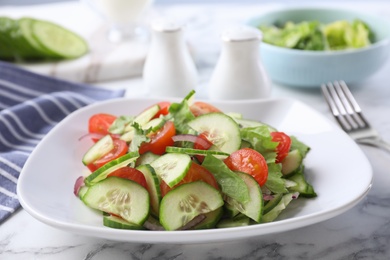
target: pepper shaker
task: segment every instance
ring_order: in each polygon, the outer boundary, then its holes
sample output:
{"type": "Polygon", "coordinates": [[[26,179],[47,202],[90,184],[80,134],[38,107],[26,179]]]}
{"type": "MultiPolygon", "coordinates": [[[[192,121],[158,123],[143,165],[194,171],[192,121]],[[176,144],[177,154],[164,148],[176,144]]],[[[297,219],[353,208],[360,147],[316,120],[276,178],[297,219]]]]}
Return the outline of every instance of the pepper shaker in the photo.
{"type": "Polygon", "coordinates": [[[262,35],[259,30],[246,26],[241,26],[229,29],[222,34],[222,40],[223,44],[220,56],[209,83],[209,95],[210,99],[230,100],[237,99],[249,99],[266,98],[270,96],[271,90],[271,86],[270,81],[262,65],[259,54],[259,45],[262,39],[262,35]]]}
{"type": "Polygon", "coordinates": [[[166,20],[153,21],[151,25],[152,42],[144,65],[143,76],[144,85],[152,96],[160,96],[183,97],[196,87],[198,78],[197,69],[186,45],[184,37],[183,27],[174,22],[166,20]]]}

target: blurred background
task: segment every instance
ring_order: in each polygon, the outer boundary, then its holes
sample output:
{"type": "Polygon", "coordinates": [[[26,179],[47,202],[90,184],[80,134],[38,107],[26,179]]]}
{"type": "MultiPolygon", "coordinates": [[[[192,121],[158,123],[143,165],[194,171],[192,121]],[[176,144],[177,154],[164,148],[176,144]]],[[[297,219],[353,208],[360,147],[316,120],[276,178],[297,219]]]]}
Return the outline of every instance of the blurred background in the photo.
{"type": "MultiPolygon", "coordinates": [[[[308,3],[312,3],[317,1],[315,0],[304,0],[300,1],[292,0],[155,0],[155,4],[163,4],[182,3],[180,4],[187,3],[202,3],[215,2],[222,3],[220,2],[229,3],[262,3],[283,2],[287,4],[293,4],[298,2],[303,3],[307,2],[308,3]]],[[[58,2],[65,2],[78,1],[76,0],[0,0],[0,5],[27,5],[38,4],[58,2]]],[[[328,0],[324,2],[338,2],[338,0],[328,0]]],[[[365,0],[349,0],[350,2],[363,1],[367,1],[365,0]]],[[[388,0],[383,0],[381,1],[385,2],[388,0]]]]}

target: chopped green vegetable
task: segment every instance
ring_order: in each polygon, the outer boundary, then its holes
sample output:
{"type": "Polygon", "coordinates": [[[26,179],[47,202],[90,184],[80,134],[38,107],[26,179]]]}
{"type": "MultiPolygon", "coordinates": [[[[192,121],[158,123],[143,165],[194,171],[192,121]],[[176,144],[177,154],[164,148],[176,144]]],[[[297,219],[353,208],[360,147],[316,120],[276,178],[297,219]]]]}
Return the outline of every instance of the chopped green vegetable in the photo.
{"type": "Polygon", "coordinates": [[[367,24],[360,20],[357,19],[352,22],[341,20],[327,24],[323,24],[317,21],[304,21],[296,23],[290,21],[280,26],[278,25],[269,25],[271,26],[260,25],[259,28],[263,33],[263,41],[270,44],[282,47],[294,49],[319,51],[328,50],[340,50],[360,48],[368,46],[373,42],[373,33],[370,29],[367,24]]]}

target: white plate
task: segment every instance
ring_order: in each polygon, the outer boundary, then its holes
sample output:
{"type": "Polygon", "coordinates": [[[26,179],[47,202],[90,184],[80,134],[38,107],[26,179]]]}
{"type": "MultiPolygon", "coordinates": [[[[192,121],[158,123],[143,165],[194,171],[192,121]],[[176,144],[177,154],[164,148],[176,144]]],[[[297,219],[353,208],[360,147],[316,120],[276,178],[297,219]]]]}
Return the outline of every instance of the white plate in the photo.
{"type": "Polygon", "coordinates": [[[78,141],[86,133],[88,118],[95,113],[104,112],[119,115],[127,114],[132,115],[139,113],[146,107],[156,102],[156,99],[117,99],[85,107],[73,113],[56,126],[39,144],[27,161],[21,173],[17,189],[19,198],[23,208],[40,221],[57,228],[83,235],[123,241],[154,243],[199,243],[217,241],[233,240],[295,229],[329,219],[346,211],[358,203],[370,190],[372,179],[372,169],[366,157],[354,142],[332,122],[298,101],[281,99],[264,101],[212,102],[226,112],[239,112],[244,114],[246,118],[261,120],[272,125],[281,131],[297,136],[302,141],[309,145],[312,149],[306,158],[306,174],[318,194],[317,198],[296,200],[277,222],[235,228],[192,231],[132,231],[107,228],[102,225],[102,216],[88,208],[77,198],[73,195],[73,188],[76,178],[82,174],[84,170],[81,160],[83,154],[91,144],[89,140],[78,141]]]}

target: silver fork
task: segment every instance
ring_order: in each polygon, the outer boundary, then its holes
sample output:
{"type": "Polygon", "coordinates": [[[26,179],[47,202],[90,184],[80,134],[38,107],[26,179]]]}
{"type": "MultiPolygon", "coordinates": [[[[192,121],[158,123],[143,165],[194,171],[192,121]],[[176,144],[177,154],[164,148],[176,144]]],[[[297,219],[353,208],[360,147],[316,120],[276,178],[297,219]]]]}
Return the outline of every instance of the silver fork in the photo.
{"type": "Polygon", "coordinates": [[[390,144],[384,141],[380,136],[375,129],[373,129],[363,115],[361,109],[344,81],[335,81],[334,83],[330,82],[321,85],[322,92],[333,115],[343,130],[353,139],[358,143],[382,148],[390,152],[390,144]]]}

